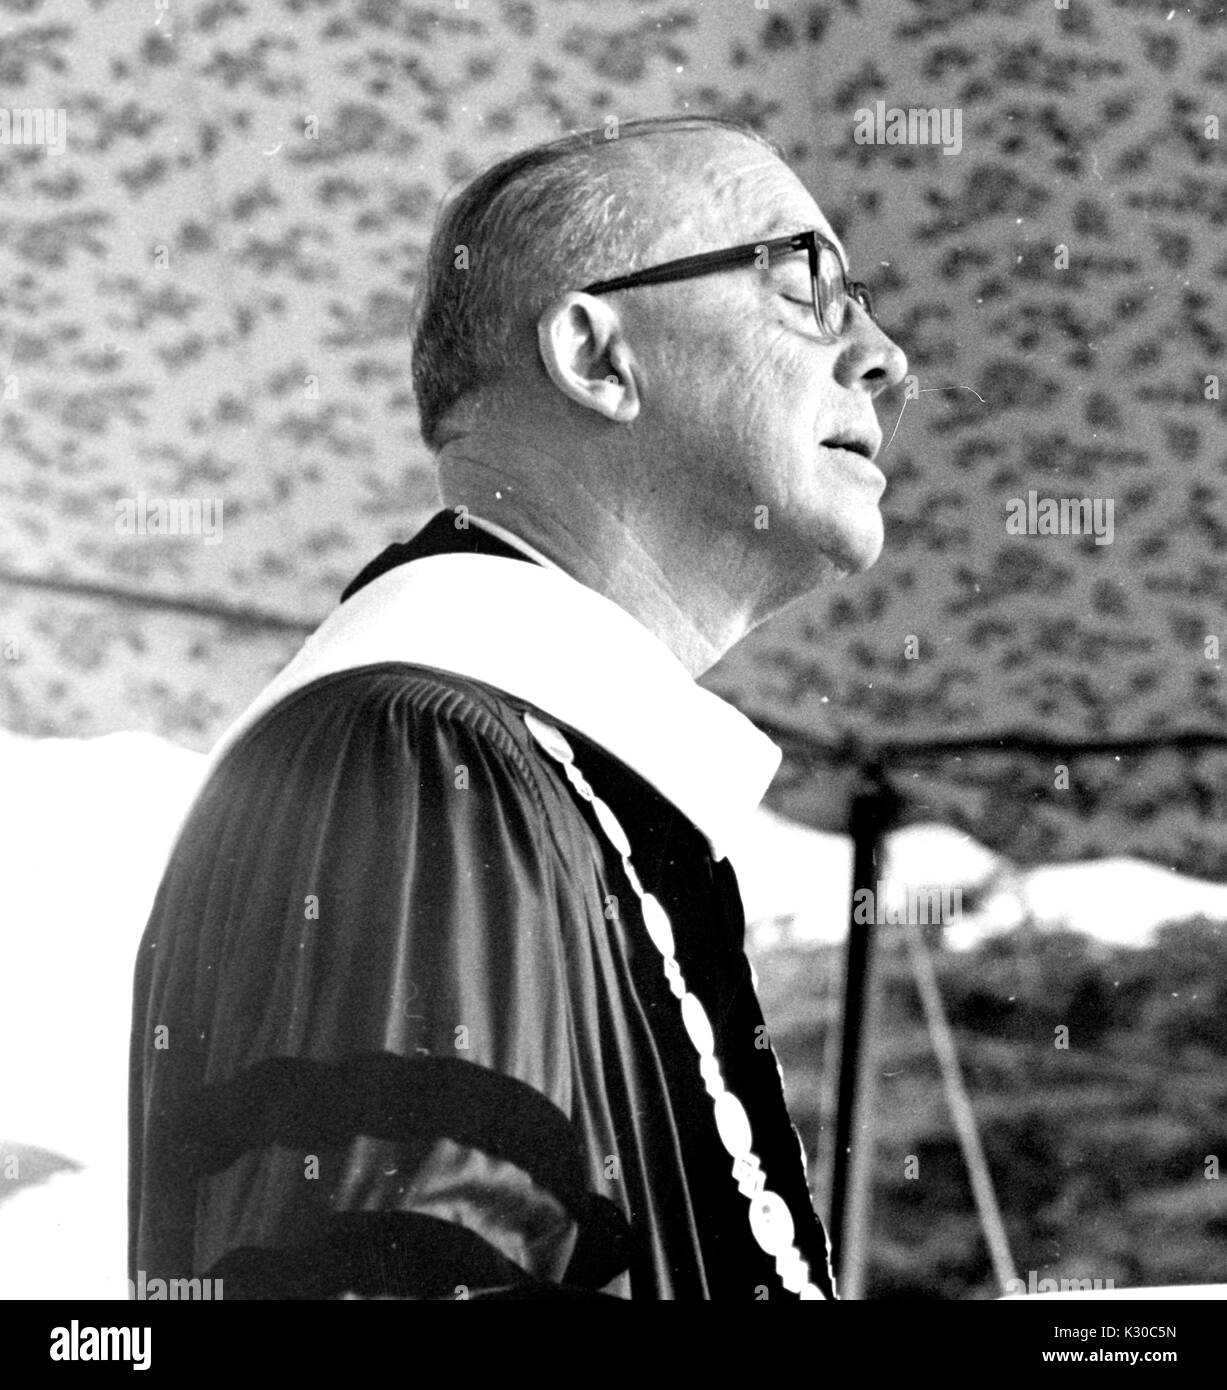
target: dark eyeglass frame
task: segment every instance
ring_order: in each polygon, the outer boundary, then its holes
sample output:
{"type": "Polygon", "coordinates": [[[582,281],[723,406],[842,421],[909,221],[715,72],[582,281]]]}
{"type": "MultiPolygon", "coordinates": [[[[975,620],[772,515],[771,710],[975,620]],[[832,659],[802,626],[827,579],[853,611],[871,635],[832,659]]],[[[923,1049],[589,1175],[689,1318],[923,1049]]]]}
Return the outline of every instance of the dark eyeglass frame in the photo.
{"type": "Polygon", "coordinates": [[[820,337],[831,344],[839,339],[845,327],[849,300],[856,301],[875,322],[870,292],[863,283],[849,280],[837,248],[815,228],[792,235],[765,239],[725,249],[689,256],[615,278],[594,282],[580,292],[597,295],[618,290],[683,280],[759,261],[765,252],[769,265],[771,255],[804,250],[808,253],[813,310],[820,337]],[[842,294],[835,304],[824,305],[823,286],[842,285],[842,294]],[[824,257],[829,270],[837,270],[838,274],[822,275],[824,257]]]}

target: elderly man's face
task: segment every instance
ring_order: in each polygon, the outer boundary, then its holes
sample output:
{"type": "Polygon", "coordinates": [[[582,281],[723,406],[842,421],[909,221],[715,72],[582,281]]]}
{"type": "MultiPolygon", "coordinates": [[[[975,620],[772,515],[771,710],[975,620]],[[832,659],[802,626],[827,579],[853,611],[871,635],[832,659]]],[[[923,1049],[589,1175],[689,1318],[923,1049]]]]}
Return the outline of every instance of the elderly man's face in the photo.
{"type": "MultiPolygon", "coordinates": [[[[902,351],[853,304],[839,342],[822,341],[813,317],[807,256],[802,252],[773,258],[768,270],[748,266],[673,284],[626,291],[619,301],[640,367],[644,427],[670,467],[686,469],[685,483],[716,534],[749,529],[801,562],[819,553],[843,570],[858,571],[872,564],[882,547],[883,529],[878,504],[887,480],[871,461],[832,442],[853,437],[878,452],[882,436],[873,397],[904,379],[907,363],[902,351]]],[[[839,247],[839,240],[798,178],[766,149],[733,133],[705,134],[651,141],[659,177],[646,182],[656,213],[669,230],[653,248],[651,263],[816,227],[839,247]]]]}

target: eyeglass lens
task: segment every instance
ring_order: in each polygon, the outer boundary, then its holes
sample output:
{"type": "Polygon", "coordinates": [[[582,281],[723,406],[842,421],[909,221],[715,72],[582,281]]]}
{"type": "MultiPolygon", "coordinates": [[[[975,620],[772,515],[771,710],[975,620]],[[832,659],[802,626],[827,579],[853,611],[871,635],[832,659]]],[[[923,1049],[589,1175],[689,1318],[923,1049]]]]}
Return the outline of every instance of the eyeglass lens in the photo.
{"type": "Polygon", "coordinates": [[[837,338],[843,332],[847,301],[842,267],[835,253],[828,247],[820,246],[818,256],[818,270],[817,281],[820,328],[837,338]]]}

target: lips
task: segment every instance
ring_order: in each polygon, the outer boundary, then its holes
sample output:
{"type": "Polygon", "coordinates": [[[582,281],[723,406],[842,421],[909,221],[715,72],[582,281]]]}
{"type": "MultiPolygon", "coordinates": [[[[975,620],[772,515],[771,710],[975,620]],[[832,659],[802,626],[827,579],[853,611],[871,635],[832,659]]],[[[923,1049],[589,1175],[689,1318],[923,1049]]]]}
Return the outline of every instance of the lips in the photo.
{"type": "Polygon", "coordinates": [[[823,447],[838,448],[857,453],[872,463],[880,446],[881,436],[857,432],[848,431],[839,433],[821,441],[823,447]]]}

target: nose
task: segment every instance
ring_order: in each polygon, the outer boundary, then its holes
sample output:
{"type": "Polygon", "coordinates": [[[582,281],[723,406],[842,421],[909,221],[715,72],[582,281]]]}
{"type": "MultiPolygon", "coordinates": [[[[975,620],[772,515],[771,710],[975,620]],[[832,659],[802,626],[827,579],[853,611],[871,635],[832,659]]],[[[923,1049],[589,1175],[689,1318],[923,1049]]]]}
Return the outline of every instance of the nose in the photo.
{"type": "Polygon", "coordinates": [[[902,383],[907,373],[908,362],[905,353],[882,329],[858,303],[848,306],[853,320],[845,329],[845,347],[836,366],[835,377],[845,386],[861,385],[873,398],[902,383]]]}

